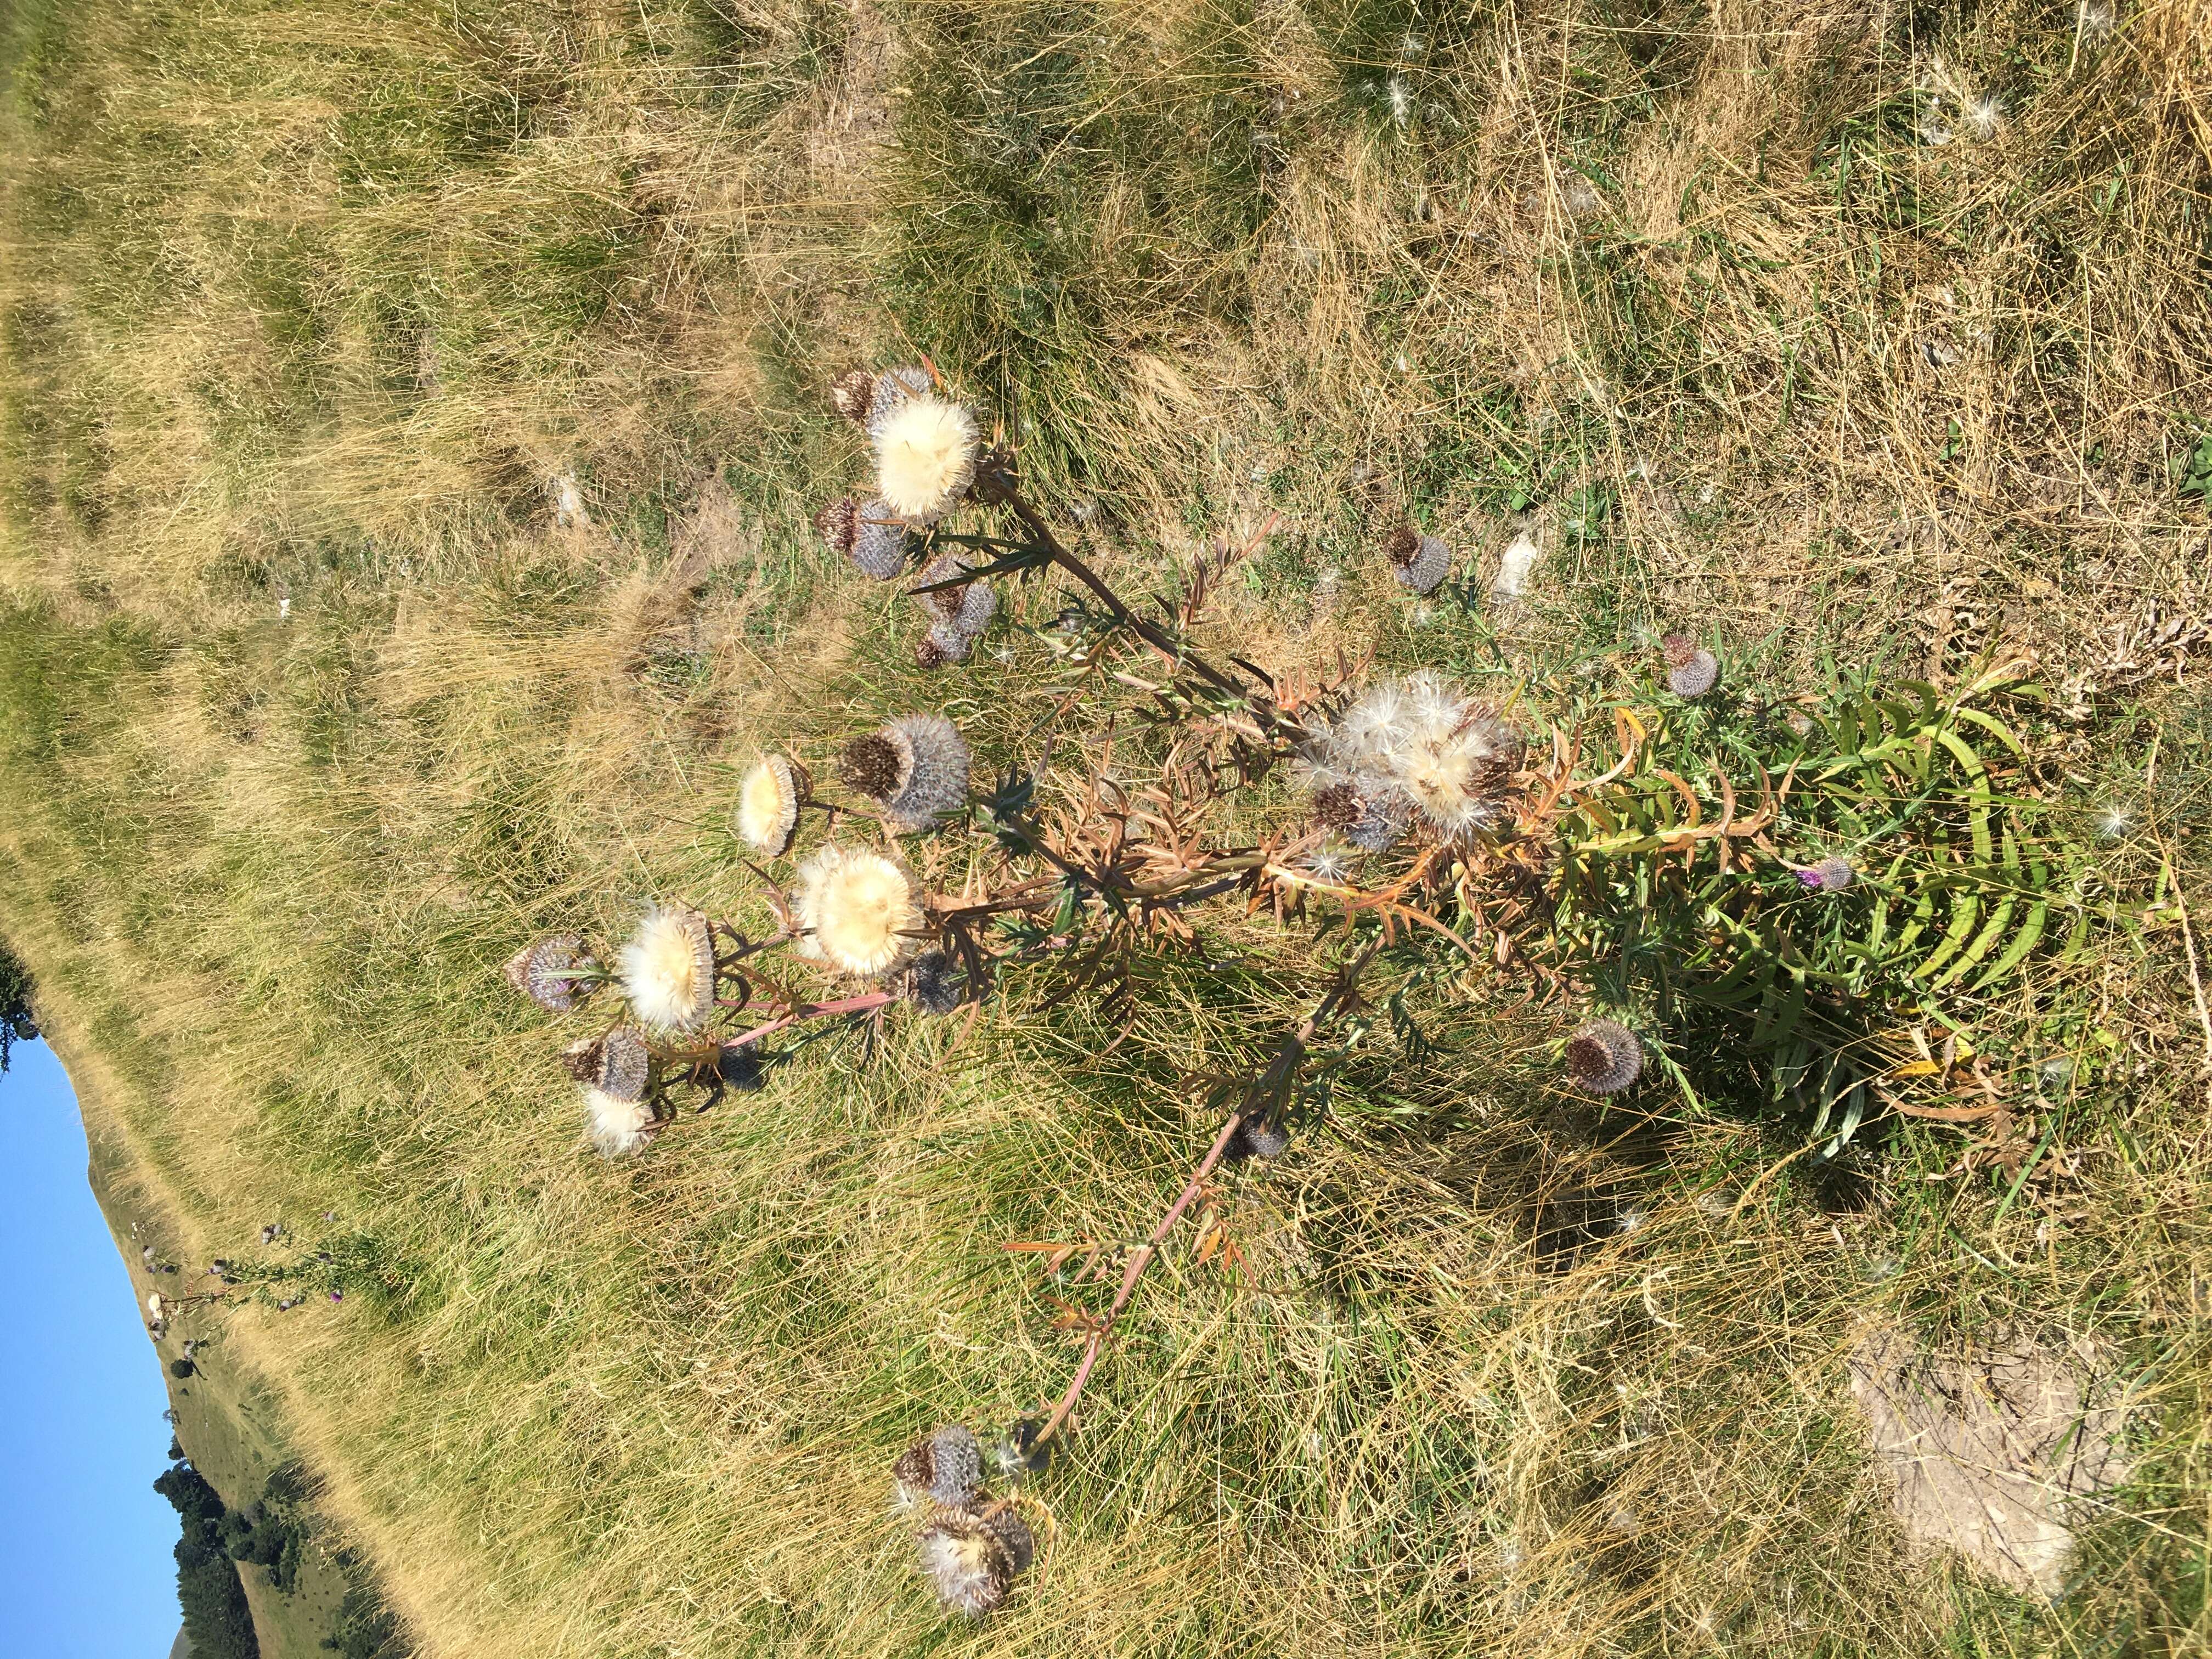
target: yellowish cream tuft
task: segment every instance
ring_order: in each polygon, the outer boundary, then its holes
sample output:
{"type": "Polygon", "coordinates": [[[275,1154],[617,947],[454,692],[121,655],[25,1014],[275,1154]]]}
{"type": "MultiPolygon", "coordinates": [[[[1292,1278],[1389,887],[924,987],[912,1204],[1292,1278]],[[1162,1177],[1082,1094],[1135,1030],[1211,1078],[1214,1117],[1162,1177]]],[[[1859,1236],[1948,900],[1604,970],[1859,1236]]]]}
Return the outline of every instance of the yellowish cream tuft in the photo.
{"type": "Polygon", "coordinates": [[[740,787],[736,817],[738,832],[749,844],[769,856],[779,856],[788,848],[795,825],[799,803],[799,789],[791,763],[774,756],[751,769],[740,787]]]}
{"type": "Polygon", "coordinates": [[[822,848],[798,872],[794,907],[799,923],[808,930],[796,946],[800,954],[854,975],[872,977],[897,965],[917,948],[923,916],[913,881],[898,864],[874,852],[849,850],[833,844],[822,848]]]}
{"type": "Polygon", "coordinates": [[[704,948],[703,923],[692,911],[662,908],[650,911],[620,956],[622,988],[636,1015],[649,1024],[673,1030],[689,1030],[702,1023],[712,1008],[712,957],[704,948]]]}
{"type": "Polygon", "coordinates": [[[900,516],[923,521],[933,520],[951,507],[973,478],[977,430],[974,416],[967,409],[932,394],[908,398],[883,422],[877,436],[878,486],[884,501],[900,516]]]}

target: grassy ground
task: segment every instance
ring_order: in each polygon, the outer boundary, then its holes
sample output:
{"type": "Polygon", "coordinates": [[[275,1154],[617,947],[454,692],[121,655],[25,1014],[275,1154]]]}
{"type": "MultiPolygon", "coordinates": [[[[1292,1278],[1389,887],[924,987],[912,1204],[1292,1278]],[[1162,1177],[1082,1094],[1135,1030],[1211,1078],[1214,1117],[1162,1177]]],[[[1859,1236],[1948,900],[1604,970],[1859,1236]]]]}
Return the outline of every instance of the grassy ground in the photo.
{"type": "MultiPolygon", "coordinates": [[[[84,2],[18,7],[9,21],[0,923],[49,988],[48,1021],[96,1060],[135,1179],[194,1255],[327,1213],[367,1267],[343,1306],[240,1317],[228,1332],[428,1653],[2031,1653],[2198,1651],[2205,1605],[2207,1055],[2179,910],[2212,916],[2202,849],[2212,724],[2191,653],[2203,651],[2212,100],[2202,9],[640,1],[629,6],[84,2]],[[1625,1120],[1562,1097],[1546,1048],[1571,1010],[1447,978],[1419,1007],[1433,1049],[1416,1058],[1378,1027],[1337,1111],[1218,1201],[1234,1269],[1172,1253],[1150,1279],[1054,1471],[1040,1571],[994,1621],[942,1620],[913,1573],[885,1468],[915,1431],[944,1419],[1000,1422],[1051,1395],[1073,1362],[1010,1240],[1139,1235],[1179,1186],[1208,1122],[1183,1079],[1243,1065],[1312,999],[1316,945],[1232,915],[1150,985],[1130,1038],[1105,1010],[1017,985],[971,1026],[897,1023],[872,1056],[828,1043],[638,1160],[602,1164],[586,1151],[547,1033],[513,1002],[499,964],[547,927],[621,931],[643,898],[678,895],[757,921],[766,915],[726,823],[735,771],[762,742],[822,746],[893,711],[942,707],[994,767],[1034,757],[1055,660],[1040,635],[1010,625],[964,670],[910,667],[911,618],[832,559],[807,520],[860,471],[823,392],[851,362],[926,351],[1003,422],[1036,492],[1135,591],[1164,586],[1214,534],[1285,528],[1231,574],[1199,635],[1280,672],[1367,654],[1471,676],[1568,678],[1686,626],[1714,641],[1730,684],[1767,696],[1863,672],[1948,682],[1988,652],[2027,656],[2051,694],[2038,732],[2071,809],[2128,806],[2114,882],[2154,887],[2175,923],[2043,969],[2002,1004],[1960,1001],[2007,1077],[2061,1078],[2027,1119],[2042,1150],[2025,1177],[1984,1164],[1946,1179],[1970,1136],[1890,1117],[1817,1175],[1804,1124],[1725,1096],[1625,1120]],[[2085,1528],[2081,1571],[2056,1607],[1908,1558],[1868,1460],[1838,1358],[1867,1322],[2092,1338],[2136,1400],[2135,1474],[2085,1528]],[[1407,516],[1448,536],[1478,588],[1527,528],[1545,550],[1528,602],[1416,604],[1395,590],[1376,540],[1407,516]],[[1569,1262],[1531,1247],[1632,1207],[1642,1220],[1569,1262]],[[554,522],[549,485],[575,481],[588,524],[554,522]]],[[[978,854],[948,837],[923,854],[935,881],[978,854]]],[[[1016,624],[1042,624],[1065,594],[1010,599],[1016,624]]]]}

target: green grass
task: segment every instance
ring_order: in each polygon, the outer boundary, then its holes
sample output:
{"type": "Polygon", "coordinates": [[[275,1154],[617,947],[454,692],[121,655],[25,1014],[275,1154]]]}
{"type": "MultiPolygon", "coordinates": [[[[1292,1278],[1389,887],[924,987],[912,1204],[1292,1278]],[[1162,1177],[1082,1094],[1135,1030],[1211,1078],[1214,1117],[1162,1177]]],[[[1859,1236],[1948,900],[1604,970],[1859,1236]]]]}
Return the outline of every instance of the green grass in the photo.
{"type": "MultiPolygon", "coordinates": [[[[2097,47],[2054,6],[1824,14],[1640,6],[816,3],[174,7],[82,0],[12,16],[0,310],[0,927],[32,964],[148,1216],[201,1257],[331,1211],[356,1275],[343,1305],[229,1322],[222,1373],[328,1484],[324,1504],[430,1653],[2185,1654],[2205,1646],[2203,1048],[2179,906],[2203,918],[2208,749],[2194,454],[2211,402],[2202,125],[2212,76],[2179,7],[2149,7],[2097,47]],[[507,994],[498,964],[543,928],[620,935],[649,897],[768,922],[727,817],[736,777],[762,744],[815,761],[886,714],[942,707],[989,767],[1079,764],[1046,629],[1070,594],[1038,581],[964,668],[921,672],[907,604],[836,563],[808,522],[864,465],[824,389],[842,368],[921,351],[1003,424],[1030,488],[1126,592],[1168,593],[1212,538],[1284,523],[1218,590],[1195,635],[1286,674],[1436,665],[1553,717],[1610,696],[1643,711],[1656,635],[1698,633],[1750,702],[1966,673],[1993,652],[2034,653],[2021,811],[2138,921],[1950,1001],[2043,1148],[2027,1179],[1959,1164],[1971,1132],[1882,1116],[1824,1166],[1723,1022],[1694,1101],[1660,1084],[1604,1111],[1560,1090],[1551,1054],[1585,998],[1403,950],[1291,1156],[1219,1183],[1237,1268],[1170,1249],[1099,1370],[1066,1456],[1034,1486],[1042,1567],[987,1625],[944,1622],[915,1577],[885,1470],[908,1436],[940,1420],[999,1425],[1059,1392],[1076,1353],[1012,1240],[1141,1237],[1212,1133],[1198,1079],[1240,1070],[1314,1003],[1330,943],[1211,908],[1188,953],[1140,957],[1131,1006],[1024,972],[973,1024],[893,1019],[877,1049],[826,1041],[622,1165],[588,1156],[551,1032],[507,994]],[[1843,1384],[1840,1354],[1872,1317],[1948,1340],[2008,1331],[2093,1338],[2142,1392],[2135,1474],[2084,1535],[2081,1582],[2049,1608],[1906,1555],[1843,1384]],[[1404,517],[1454,542],[1462,580],[1425,603],[1398,592],[1376,545],[1404,517]],[[1939,61],[1950,83],[2003,96],[1995,137],[1922,131],[1939,61]],[[1521,608],[1485,596],[1500,549],[1526,526],[1545,556],[1521,608]],[[556,527],[548,482],[574,477],[592,525],[556,527]],[[2087,823],[2105,803],[2136,815],[2112,843],[2087,823]]],[[[1079,711],[1132,771],[1159,756],[1136,692],[1103,689],[1079,711]]],[[[1772,750],[1694,726],[1679,763],[1696,782],[1772,750]]],[[[987,862],[985,839],[956,832],[914,854],[940,890],[987,862]]],[[[1295,817],[1296,792],[1272,781],[1232,809],[1238,834],[1295,817]]]]}

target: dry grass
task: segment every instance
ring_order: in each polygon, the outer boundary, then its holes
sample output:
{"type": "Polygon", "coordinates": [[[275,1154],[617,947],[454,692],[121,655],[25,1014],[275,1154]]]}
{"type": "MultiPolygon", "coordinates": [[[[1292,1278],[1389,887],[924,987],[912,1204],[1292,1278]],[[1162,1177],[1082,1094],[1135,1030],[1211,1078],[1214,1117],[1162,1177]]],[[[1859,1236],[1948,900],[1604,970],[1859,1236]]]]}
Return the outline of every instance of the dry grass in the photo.
{"type": "MultiPolygon", "coordinates": [[[[1442,1052],[1409,1064],[1379,1028],[1349,1071],[1334,1122],[1221,1196],[1244,1268],[1164,1261],[1096,1384],[1069,1457],[1036,1487],[1042,1566],[994,1621],[955,1627],[928,1607],[885,1489],[896,1447],[939,1419],[999,1423],[1058,1391],[1074,1355],[1006,1240],[1142,1234],[1206,1133],[1182,1075],[1235,1067],[1310,998],[1306,942],[1216,917],[1198,961],[1168,963],[1122,1045],[1094,1006],[1018,986],[973,1027],[899,1025],[872,1060],[830,1044],[622,1167],[590,1158],[547,1035],[510,1006],[497,964],[541,926],[617,930],[651,896],[763,915],[726,819],[735,768],[763,742],[821,748],[887,712],[941,705],[994,764],[1030,755],[1054,678],[1034,635],[937,678],[910,668],[911,614],[820,551],[806,519],[858,466],[822,388],[848,362],[921,349],[1003,416],[1038,494],[1078,518],[1085,553],[1139,592],[1208,541],[1282,512],[1287,528],[1218,598],[1207,635],[1273,667],[1322,672],[1340,653],[1509,677],[1560,672],[1684,623],[1720,643],[1738,684],[1790,692],[1841,670],[1947,676],[1995,645],[2034,652],[2074,717],[2079,784],[2139,807],[2122,853],[2212,918],[2201,854],[2212,731],[2199,685],[2206,518],[2175,482],[2212,398],[2206,267],[2212,88],[2201,8],[2149,5],[2100,45],[2063,8],[1425,8],[1380,0],[979,5],[757,0],[361,7],[86,3],[18,18],[6,207],[5,925],[116,1111],[149,1199],[198,1253],[331,1209],[381,1266],[340,1313],[236,1326],[426,1653],[2166,1653],[2205,1648],[2204,1042],[2175,928],[2019,994],[2020,1051],[2084,1057],[2036,1180],[1948,1179],[1960,1133],[1893,1122],[1852,1169],[1816,1180],[1793,1126],[1730,1108],[1607,1118],[1559,1099],[1543,1055],[1565,1014],[1447,981],[1419,1009],[1442,1052]],[[1904,1316],[1938,1340],[2002,1328],[2094,1338],[2138,1401],[2136,1477],[2086,1533],[2081,1580],[2056,1610],[1906,1559],[1848,1400],[1842,1356],[1869,1319],[1904,1316]],[[1508,615],[1401,597],[1373,544],[1403,514],[1449,535],[1479,580],[1524,525],[1546,549],[1531,603],[1508,615]],[[556,528],[545,489],[574,475],[592,522],[556,528]],[[1960,89],[2004,100],[1986,142],[1962,125],[1960,89]]],[[[947,837],[925,873],[956,884],[971,848],[947,837]]],[[[1010,602],[1037,624],[1065,596],[1032,588],[1010,602]]]]}

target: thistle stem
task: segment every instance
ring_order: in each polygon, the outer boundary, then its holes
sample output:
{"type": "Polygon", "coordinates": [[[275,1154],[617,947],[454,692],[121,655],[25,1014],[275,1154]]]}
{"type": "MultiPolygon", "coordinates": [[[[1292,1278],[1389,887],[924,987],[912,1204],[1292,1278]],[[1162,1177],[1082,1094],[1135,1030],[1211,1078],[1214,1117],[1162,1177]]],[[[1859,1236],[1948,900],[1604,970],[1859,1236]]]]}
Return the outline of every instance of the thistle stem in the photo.
{"type": "Polygon", "coordinates": [[[1049,1440],[1073,1412],[1096,1364],[1107,1338],[1134,1291],[1138,1280],[1226,1152],[1241,1125],[1253,1115],[1266,1115],[1267,1107],[1251,1103],[1283,1085],[1305,1053],[1316,1032],[1352,994],[1358,980],[1382,945],[1380,937],[1370,942],[1291,1036],[1282,1046],[1246,1096],[1246,1103],[1228,1115],[1207,1152],[1146,1242],[1133,1252],[1107,1314],[1091,1333],[1075,1375],[1033,1444],[1049,1440]]]}
{"type": "Polygon", "coordinates": [[[873,1010],[896,1000],[895,992],[880,990],[830,1001],[798,1005],[787,1014],[720,1043],[723,1049],[743,1048],[793,1024],[811,1018],[873,1010]]]}

